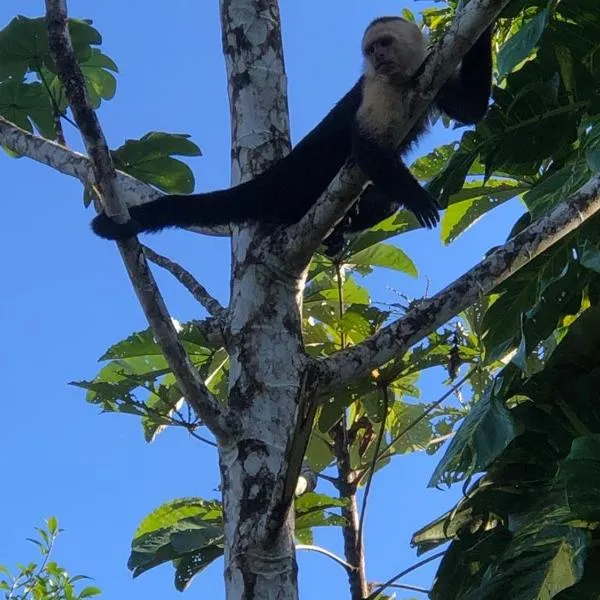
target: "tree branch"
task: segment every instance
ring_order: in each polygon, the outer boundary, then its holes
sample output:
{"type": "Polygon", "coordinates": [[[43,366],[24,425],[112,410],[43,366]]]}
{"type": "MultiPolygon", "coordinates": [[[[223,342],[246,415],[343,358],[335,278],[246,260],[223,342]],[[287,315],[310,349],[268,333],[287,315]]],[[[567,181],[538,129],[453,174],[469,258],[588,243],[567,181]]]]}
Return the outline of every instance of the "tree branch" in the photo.
{"type": "MultiPolygon", "coordinates": [[[[24,130],[0,116],[0,145],[4,146],[16,153],[46,165],[63,174],[79,179],[84,185],[91,186],[95,184],[94,172],[89,158],[83,154],[67,148],[55,142],[36,135],[24,130]]],[[[120,199],[129,207],[153,201],[162,195],[156,189],[124,172],[115,169],[114,186],[118,193],[120,199]]],[[[203,234],[222,237],[230,235],[229,226],[216,226],[214,227],[192,227],[187,229],[203,234]]]]}
{"type": "MultiPolygon", "coordinates": [[[[490,25],[510,0],[471,0],[465,9],[458,12],[453,22],[430,55],[426,58],[423,70],[406,93],[402,107],[398,105],[397,110],[404,113],[403,126],[399,133],[399,142],[407,134],[420,116],[424,113],[434,100],[440,88],[453,73],[462,58],[481,35],[490,25]]],[[[347,163],[332,182],[318,201],[298,223],[287,229],[286,259],[293,261],[308,261],[319,245],[332,230],[356,199],[366,180],[360,169],[347,163]]]]}
{"type": "MultiPolygon", "coordinates": [[[[175,376],[181,391],[198,416],[217,438],[229,437],[232,428],[225,408],[211,395],[182,346],[165,305],[151,273],[137,237],[117,243],[133,286],[158,344],[175,376]]],[[[63,86],[75,120],[78,126],[91,161],[95,182],[99,189],[107,212],[121,222],[128,218],[127,207],[119,199],[115,185],[116,173],[105,138],[96,115],[88,99],[83,75],[74,53],[68,29],[66,0],[46,0],[46,17],[50,50],[57,67],[58,76],[63,86]]]]}
{"type": "Polygon", "coordinates": [[[416,563],[383,583],[378,585],[376,588],[365,600],[375,600],[382,591],[394,584],[399,579],[430,562],[444,556],[445,551],[441,551],[416,563]]]}
{"type": "Polygon", "coordinates": [[[216,318],[224,317],[226,311],[218,301],[210,295],[208,291],[195,279],[193,275],[182,266],[166,257],[157,253],[146,245],[141,245],[147,259],[164,269],[173,275],[208,312],[212,316],[216,318]]]}
{"type": "Polygon", "coordinates": [[[305,550],[320,553],[328,557],[346,569],[346,571],[355,571],[357,567],[355,567],[343,559],[332,552],[326,549],[319,546],[307,544],[296,544],[296,550],[305,550]]]}
{"type": "Polygon", "coordinates": [[[404,353],[413,345],[473,303],[480,295],[488,293],[527,263],[573,231],[582,223],[600,210],[600,175],[596,175],[549,214],[533,223],[451,284],[430,298],[416,303],[404,316],[362,343],[336,353],[320,362],[322,377],[321,393],[329,393],[346,385],[350,382],[365,376],[391,359],[404,353]]]}

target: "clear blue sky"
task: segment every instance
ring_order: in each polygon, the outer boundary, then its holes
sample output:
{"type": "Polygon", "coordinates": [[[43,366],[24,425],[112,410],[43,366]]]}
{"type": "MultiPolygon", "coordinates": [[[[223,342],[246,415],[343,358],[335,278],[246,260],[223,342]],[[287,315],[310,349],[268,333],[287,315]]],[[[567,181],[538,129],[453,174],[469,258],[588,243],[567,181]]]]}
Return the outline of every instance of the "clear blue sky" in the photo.
{"type": "MultiPolygon", "coordinates": [[[[72,572],[93,575],[107,598],[169,599],[182,597],[173,589],[171,568],[167,565],[132,580],[126,566],[131,536],[140,520],[160,503],[181,496],[215,497],[219,478],[214,452],[179,431],[167,431],[154,444],[146,445],[136,417],[99,415],[97,408],[85,403],[83,391],[67,386],[68,381],[93,377],[98,368],[97,359],[109,345],[146,325],[114,245],[93,237],[87,224],[92,214],[82,207],[80,183],[27,159],[14,160],[0,153],[2,291],[0,295],[3,341],[0,350],[3,384],[0,408],[0,463],[3,479],[0,518],[0,563],[10,566],[35,555],[25,539],[45,516],[56,515],[65,530],[56,557],[72,572]]],[[[120,67],[116,99],[103,104],[99,114],[111,147],[154,130],[190,133],[205,155],[191,160],[198,191],[229,185],[229,119],[217,0],[94,2],[69,0],[70,15],[90,19],[103,35],[103,49],[120,67]]],[[[408,2],[349,0],[281,0],[293,141],[300,139],[353,83],[360,71],[359,41],[364,27],[376,16],[398,13],[408,2]]],[[[408,543],[412,532],[450,507],[460,491],[425,490],[425,485],[438,458],[421,454],[399,458],[376,477],[366,526],[369,578],[382,580],[416,562],[408,543]]],[[[502,241],[521,209],[515,200],[481,221],[448,249],[439,243],[439,232],[418,231],[399,241],[417,263],[421,277],[416,281],[390,271],[378,271],[367,280],[375,301],[395,302],[391,288],[420,297],[430,280],[430,291],[437,290],[478,261],[490,246],[502,241]]],[[[228,297],[229,241],[174,231],[145,239],[157,250],[184,264],[225,304],[228,297]]],[[[320,555],[302,553],[299,559],[302,598],[345,597],[345,572],[320,555]]],[[[162,272],[156,273],[173,315],[181,320],[202,317],[201,309],[162,272]]],[[[221,560],[196,579],[186,596],[223,598],[221,560]]],[[[0,28],[16,15],[41,16],[44,4],[41,0],[3,0],[0,4],[0,28]]],[[[441,130],[428,137],[419,147],[419,154],[458,135],[441,130]]],[[[423,383],[423,401],[441,396],[440,377],[428,377],[423,383]]],[[[317,534],[317,541],[339,552],[342,546],[337,529],[317,534]]],[[[405,581],[428,586],[433,570],[425,567],[405,581]]],[[[76,133],[66,124],[68,140],[79,147],[76,133]]]]}

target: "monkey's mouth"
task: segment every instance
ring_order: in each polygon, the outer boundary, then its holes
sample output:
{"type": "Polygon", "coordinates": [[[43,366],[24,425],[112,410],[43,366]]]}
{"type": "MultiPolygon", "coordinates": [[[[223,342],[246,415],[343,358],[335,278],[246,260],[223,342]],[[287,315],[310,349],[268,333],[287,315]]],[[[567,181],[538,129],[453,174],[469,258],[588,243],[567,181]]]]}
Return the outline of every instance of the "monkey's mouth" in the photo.
{"type": "Polygon", "coordinates": [[[393,70],[394,66],[392,62],[388,61],[380,61],[382,62],[378,62],[375,66],[377,73],[384,74],[388,74],[393,70]]]}

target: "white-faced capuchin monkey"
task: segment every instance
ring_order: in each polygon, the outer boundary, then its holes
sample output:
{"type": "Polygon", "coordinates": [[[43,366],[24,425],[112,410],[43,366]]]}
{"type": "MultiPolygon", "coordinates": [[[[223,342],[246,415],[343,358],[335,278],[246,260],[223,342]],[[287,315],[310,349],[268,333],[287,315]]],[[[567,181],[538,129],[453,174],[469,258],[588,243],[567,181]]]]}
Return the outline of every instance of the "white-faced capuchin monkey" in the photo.
{"type": "MultiPolygon", "coordinates": [[[[398,141],[397,130],[402,118],[397,107],[404,92],[426,56],[426,40],[417,26],[399,17],[382,17],[373,21],[365,31],[362,47],[365,63],[364,75],[327,115],[289,154],[252,180],[228,189],[192,195],[167,195],[148,203],[130,208],[130,221],[119,225],[104,214],[97,215],[92,222],[93,232],[106,239],[122,239],[141,232],[158,231],[166,227],[209,226],[253,220],[264,223],[288,225],[297,222],[317,200],[348,158],[352,157],[371,181],[354,207],[325,242],[329,255],[341,250],[344,232],[368,229],[404,206],[414,213],[420,225],[434,227],[439,220],[437,202],[419,184],[402,161],[402,155],[427,127],[427,115],[423,116],[402,141],[398,141]]],[[[452,118],[466,124],[476,123],[486,114],[491,88],[491,26],[481,36],[464,57],[458,69],[441,89],[434,102],[435,106],[452,118]]]]}

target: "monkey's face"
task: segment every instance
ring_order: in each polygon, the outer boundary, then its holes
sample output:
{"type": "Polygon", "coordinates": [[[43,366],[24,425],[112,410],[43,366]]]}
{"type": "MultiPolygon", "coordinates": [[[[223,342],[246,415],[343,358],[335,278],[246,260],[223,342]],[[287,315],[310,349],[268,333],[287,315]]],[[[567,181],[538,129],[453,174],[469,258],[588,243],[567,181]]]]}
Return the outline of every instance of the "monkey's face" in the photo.
{"type": "Polygon", "coordinates": [[[417,26],[399,18],[390,21],[376,22],[367,28],[363,40],[362,48],[368,72],[381,75],[394,75],[408,78],[414,74],[424,59],[426,54],[425,38],[417,26]]]}

